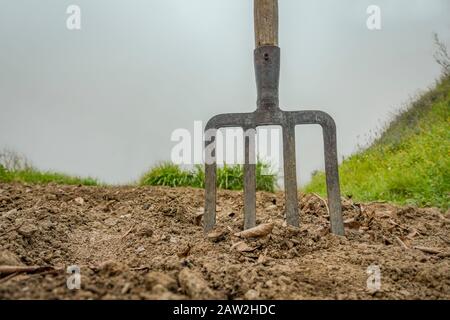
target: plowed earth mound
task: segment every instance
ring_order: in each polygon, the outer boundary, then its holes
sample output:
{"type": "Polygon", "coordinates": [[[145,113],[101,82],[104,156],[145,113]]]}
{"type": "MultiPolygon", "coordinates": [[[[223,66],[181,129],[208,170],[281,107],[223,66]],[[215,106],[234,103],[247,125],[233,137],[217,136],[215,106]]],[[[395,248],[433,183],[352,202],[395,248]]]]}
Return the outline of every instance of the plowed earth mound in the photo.
{"type": "Polygon", "coordinates": [[[257,223],[273,223],[273,230],[267,236],[257,239],[244,239],[234,236],[243,228],[242,192],[219,191],[217,229],[206,238],[202,230],[203,190],[187,189],[117,187],[79,187],[47,185],[0,184],[0,299],[283,299],[450,299],[450,216],[435,209],[421,209],[377,203],[361,204],[343,200],[346,237],[338,237],[329,233],[329,218],[325,201],[314,195],[301,195],[301,227],[297,229],[285,225],[283,217],[283,194],[257,193],[257,223]],[[81,289],[71,291],[67,286],[67,279],[76,279],[67,272],[67,266],[78,265],[81,276],[81,289]]]}

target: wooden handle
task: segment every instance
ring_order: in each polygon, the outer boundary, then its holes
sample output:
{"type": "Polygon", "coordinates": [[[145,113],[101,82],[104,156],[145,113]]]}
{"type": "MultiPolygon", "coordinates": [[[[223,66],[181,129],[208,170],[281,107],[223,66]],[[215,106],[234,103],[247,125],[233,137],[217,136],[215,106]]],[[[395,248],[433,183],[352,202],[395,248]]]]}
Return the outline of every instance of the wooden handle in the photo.
{"type": "Polygon", "coordinates": [[[256,48],[263,46],[278,46],[278,0],[254,0],[254,12],[255,36],[256,48]]]}

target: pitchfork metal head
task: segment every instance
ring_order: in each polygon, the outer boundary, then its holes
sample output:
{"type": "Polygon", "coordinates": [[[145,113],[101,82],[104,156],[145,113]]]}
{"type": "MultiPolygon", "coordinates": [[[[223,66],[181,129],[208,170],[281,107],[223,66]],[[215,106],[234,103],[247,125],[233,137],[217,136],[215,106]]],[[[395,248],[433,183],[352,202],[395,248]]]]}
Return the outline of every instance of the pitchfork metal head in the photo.
{"type": "Polygon", "coordinates": [[[234,127],[241,127],[244,131],[245,162],[244,167],[244,229],[255,227],[256,221],[256,175],[255,136],[257,127],[274,125],[282,127],[285,198],[285,214],[288,224],[299,227],[299,213],[298,202],[295,153],[295,126],[306,124],[316,124],[321,126],[323,130],[325,157],[325,168],[330,215],[331,229],[334,234],[343,235],[344,231],[340,198],[340,191],[338,170],[335,121],[326,113],[321,111],[284,111],[279,108],[280,48],[276,46],[261,46],[254,51],[254,58],[258,96],[256,112],[248,113],[234,113],[217,115],[210,119],[205,128],[205,203],[204,227],[207,232],[214,227],[216,220],[216,164],[215,139],[217,130],[221,128],[234,127]]]}

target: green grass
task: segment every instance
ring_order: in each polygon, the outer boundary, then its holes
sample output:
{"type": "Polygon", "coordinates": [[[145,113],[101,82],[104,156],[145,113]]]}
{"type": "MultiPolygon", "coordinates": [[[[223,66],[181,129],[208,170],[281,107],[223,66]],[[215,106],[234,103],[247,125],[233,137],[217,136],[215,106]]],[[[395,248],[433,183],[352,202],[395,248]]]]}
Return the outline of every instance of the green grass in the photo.
{"type": "Polygon", "coordinates": [[[182,169],[177,165],[168,162],[156,166],[151,169],[140,178],[139,184],[142,185],[160,186],[175,187],[185,187],[189,186],[198,188],[202,188],[203,180],[198,178],[199,175],[197,174],[198,170],[187,171],[182,169]]]}
{"type": "MultiPolygon", "coordinates": [[[[374,142],[367,148],[358,152],[344,160],[339,170],[340,174],[342,194],[360,201],[388,201],[401,204],[411,204],[421,206],[432,206],[439,207],[445,210],[449,209],[450,194],[450,76],[445,76],[437,85],[415,101],[405,110],[399,113],[374,142]]],[[[312,180],[305,188],[304,192],[316,192],[325,196],[326,190],[324,173],[319,173],[313,176],[312,180]]]]}
{"type": "Polygon", "coordinates": [[[83,178],[70,176],[65,174],[50,172],[41,172],[34,168],[28,168],[17,170],[7,170],[4,166],[0,164],[0,182],[18,182],[34,184],[44,184],[53,183],[65,185],[80,185],[95,186],[100,184],[96,179],[90,178],[83,178]]]}
{"type": "MultiPolygon", "coordinates": [[[[203,166],[197,166],[192,170],[185,170],[174,164],[166,162],[151,168],[148,172],[143,175],[139,181],[140,185],[162,186],[175,187],[185,187],[204,188],[205,173],[203,166]]],[[[217,184],[218,188],[232,190],[243,190],[243,165],[224,165],[223,167],[219,167],[217,171],[217,184]]],[[[276,187],[276,175],[269,172],[270,167],[267,163],[258,162],[256,166],[257,190],[262,191],[274,192],[276,187]]]]}

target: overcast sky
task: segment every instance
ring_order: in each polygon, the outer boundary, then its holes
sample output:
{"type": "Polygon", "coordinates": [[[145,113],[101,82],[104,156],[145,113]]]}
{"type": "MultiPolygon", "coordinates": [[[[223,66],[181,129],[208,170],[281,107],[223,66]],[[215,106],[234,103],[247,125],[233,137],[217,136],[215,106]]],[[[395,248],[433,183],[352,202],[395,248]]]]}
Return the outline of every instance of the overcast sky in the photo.
{"type": "MultiPolygon", "coordinates": [[[[38,167],[79,175],[91,175],[110,183],[125,183],[136,179],[147,168],[156,162],[169,159],[174,143],[170,141],[171,133],[178,128],[193,129],[194,120],[206,121],[213,115],[226,112],[246,112],[254,110],[256,97],[253,63],[253,0],[41,0],[0,0],[0,148],[8,147],[24,154],[38,167]],[[71,3],[81,7],[81,30],[71,31],[66,28],[66,9],[71,3]]],[[[335,118],[338,128],[338,151],[341,158],[350,154],[397,109],[422,90],[433,84],[440,70],[433,58],[433,32],[437,32],[445,44],[450,45],[450,0],[280,0],[280,46],[282,50],[281,105],[285,110],[320,109],[326,111],[335,118]],[[366,25],[367,7],[373,4],[381,8],[381,31],[369,31],[366,25]]],[[[313,170],[323,168],[322,141],[320,128],[304,127],[297,130],[297,155],[301,184],[305,183],[313,170]]]]}

